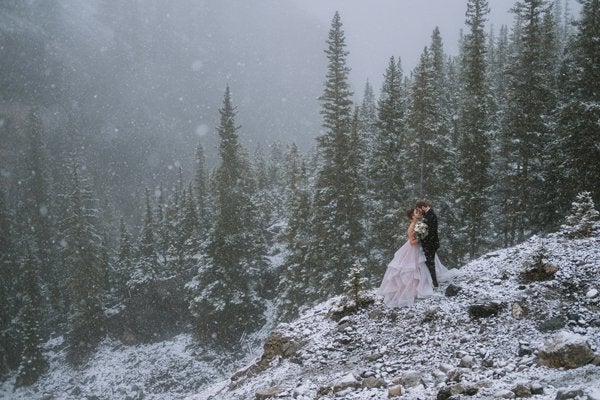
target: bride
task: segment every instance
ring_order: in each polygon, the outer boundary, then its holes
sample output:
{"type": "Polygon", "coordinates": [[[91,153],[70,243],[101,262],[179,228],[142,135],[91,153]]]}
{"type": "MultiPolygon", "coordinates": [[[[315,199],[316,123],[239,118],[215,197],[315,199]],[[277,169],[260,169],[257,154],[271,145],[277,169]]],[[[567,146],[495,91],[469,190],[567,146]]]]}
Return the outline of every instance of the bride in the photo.
{"type": "MultiPolygon", "coordinates": [[[[433,285],[431,275],[425,263],[426,258],[415,231],[415,225],[422,217],[419,209],[415,208],[408,211],[407,215],[411,222],[408,231],[408,240],[401,248],[397,250],[385,273],[381,284],[377,292],[378,296],[383,296],[384,303],[390,307],[395,307],[412,304],[415,298],[423,298],[433,295],[433,285]]],[[[442,264],[436,254],[435,259],[435,267],[438,280],[442,281],[450,277],[450,272],[442,264]]]]}

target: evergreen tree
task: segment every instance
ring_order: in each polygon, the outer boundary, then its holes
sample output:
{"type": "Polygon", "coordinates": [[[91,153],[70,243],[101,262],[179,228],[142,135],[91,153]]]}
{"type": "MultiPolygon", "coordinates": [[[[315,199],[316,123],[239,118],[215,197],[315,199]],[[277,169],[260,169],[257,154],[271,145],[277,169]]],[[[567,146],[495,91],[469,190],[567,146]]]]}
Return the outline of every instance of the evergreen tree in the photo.
{"type": "Polygon", "coordinates": [[[348,80],[349,68],[346,64],[347,53],[344,34],[340,17],[337,11],[333,18],[325,52],[329,61],[324,92],[321,97],[324,134],[318,138],[318,146],[323,160],[317,175],[314,201],[313,232],[311,243],[311,264],[315,270],[311,278],[321,286],[323,296],[341,292],[345,272],[358,255],[363,234],[361,224],[362,214],[357,214],[357,210],[361,208],[360,199],[356,199],[355,177],[353,173],[347,173],[348,163],[355,149],[351,149],[351,137],[353,113],[352,108],[351,92],[348,80]]]}
{"type": "Polygon", "coordinates": [[[35,383],[42,374],[44,374],[48,367],[48,363],[42,352],[41,322],[42,320],[42,297],[40,293],[39,272],[39,263],[27,248],[22,266],[21,283],[22,292],[19,316],[18,315],[19,325],[18,332],[20,339],[23,343],[22,348],[21,361],[16,378],[15,387],[29,386],[35,383]]]}
{"type": "Polygon", "coordinates": [[[543,21],[546,4],[541,0],[526,0],[516,4],[515,11],[524,25],[520,39],[520,50],[515,56],[509,69],[509,81],[507,106],[503,121],[501,135],[502,154],[501,178],[498,182],[500,186],[496,193],[502,193],[501,202],[505,204],[500,213],[505,218],[511,220],[511,226],[506,226],[507,231],[504,235],[508,238],[509,244],[524,240],[527,235],[543,228],[541,212],[547,208],[545,194],[549,189],[544,178],[545,168],[543,156],[549,133],[546,122],[551,108],[552,92],[547,82],[552,74],[544,60],[549,55],[544,50],[544,37],[543,21]]]}
{"type": "Polygon", "coordinates": [[[191,309],[196,319],[196,333],[200,338],[231,346],[238,345],[241,337],[256,330],[264,323],[264,305],[257,295],[257,284],[264,266],[265,248],[263,231],[253,198],[256,186],[252,168],[240,143],[235,122],[236,110],[233,106],[229,87],[227,86],[220,114],[220,123],[217,130],[220,138],[219,151],[221,162],[215,174],[215,220],[207,248],[207,260],[202,260],[197,275],[189,285],[191,292],[191,309]]]}
{"type": "Polygon", "coordinates": [[[600,142],[600,131],[597,124],[600,119],[600,47],[597,42],[600,35],[600,0],[583,0],[582,4],[581,17],[578,23],[575,36],[569,46],[562,70],[561,93],[562,100],[557,107],[558,126],[556,130],[560,141],[556,147],[554,159],[562,155],[560,167],[564,173],[559,183],[560,191],[564,196],[560,198],[561,210],[567,211],[569,199],[574,198],[577,192],[590,191],[592,197],[596,202],[600,201],[600,162],[600,150],[596,144],[600,142]]]}
{"type": "Polygon", "coordinates": [[[138,245],[138,256],[133,271],[127,284],[128,289],[131,291],[137,290],[141,287],[151,282],[164,277],[164,272],[160,267],[156,247],[156,240],[154,232],[153,213],[149,190],[146,188],[145,202],[146,206],[145,219],[138,245]]]}
{"type": "Polygon", "coordinates": [[[208,179],[208,174],[203,146],[199,143],[196,150],[196,164],[195,181],[194,179],[197,201],[198,219],[201,239],[205,238],[208,232],[211,218],[210,211],[210,204],[209,195],[210,191],[208,179]]]}
{"type": "Polygon", "coordinates": [[[299,153],[297,146],[293,143],[288,153],[286,162],[287,180],[286,196],[287,222],[283,237],[287,246],[287,252],[278,287],[279,298],[278,309],[279,317],[286,320],[290,319],[296,316],[299,308],[304,304],[308,304],[307,299],[316,299],[316,288],[311,286],[310,269],[307,262],[308,246],[311,230],[310,222],[311,216],[310,191],[305,163],[299,153]]]}
{"type": "Polygon", "coordinates": [[[0,376],[3,376],[9,369],[16,368],[19,362],[20,348],[19,337],[14,332],[14,322],[18,309],[16,302],[17,296],[17,280],[18,276],[16,246],[13,235],[15,234],[13,227],[14,223],[14,218],[6,205],[4,191],[0,185],[0,247],[3,251],[0,251],[0,291],[0,376]]]}
{"type": "Polygon", "coordinates": [[[377,107],[377,115],[376,128],[369,166],[369,199],[371,220],[371,241],[370,246],[374,251],[375,263],[378,264],[385,260],[389,259],[404,237],[399,228],[402,224],[402,205],[407,203],[407,199],[402,197],[408,194],[403,174],[406,167],[406,160],[405,156],[407,141],[405,137],[405,119],[406,97],[402,89],[402,72],[400,64],[392,56],[386,70],[380,98],[377,107]]]}
{"type": "Polygon", "coordinates": [[[570,238],[590,237],[600,214],[596,209],[590,192],[582,192],[577,195],[576,199],[572,204],[571,211],[567,217],[565,223],[561,228],[562,232],[570,238]]]}
{"type": "MultiPolygon", "coordinates": [[[[413,82],[408,113],[408,144],[405,149],[407,160],[405,168],[406,172],[407,187],[412,195],[411,199],[422,198],[427,198],[444,218],[440,225],[440,234],[445,238],[449,232],[447,221],[452,221],[454,217],[453,201],[451,188],[456,176],[455,167],[455,154],[450,133],[447,104],[444,100],[444,91],[439,85],[446,80],[440,65],[440,61],[435,59],[443,58],[440,54],[436,55],[425,48],[418,65],[413,74],[413,82]]],[[[450,253],[454,247],[452,243],[450,246],[444,246],[445,252],[450,253]]],[[[436,52],[444,54],[438,42],[436,52]]],[[[438,41],[434,32],[434,43],[438,41]]]]}
{"type": "Polygon", "coordinates": [[[102,302],[103,276],[103,267],[101,263],[101,248],[102,238],[97,231],[98,218],[97,201],[92,196],[89,186],[84,178],[80,176],[78,164],[75,162],[71,169],[71,190],[67,195],[68,205],[66,217],[63,223],[63,260],[68,273],[67,282],[71,304],[71,310],[69,316],[69,325],[70,331],[67,339],[69,346],[67,358],[72,364],[80,364],[95,347],[104,334],[104,318],[102,302]]]}
{"type": "Polygon", "coordinates": [[[131,278],[134,262],[133,257],[134,257],[132,244],[130,235],[123,219],[120,220],[120,238],[118,255],[113,274],[111,286],[117,298],[122,299],[129,295],[128,287],[127,283],[131,278]]]}
{"type": "Polygon", "coordinates": [[[25,176],[23,180],[22,209],[21,214],[26,219],[20,223],[24,224],[22,231],[32,238],[36,255],[41,264],[40,271],[42,275],[42,284],[49,286],[52,306],[58,306],[59,298],[58,284],[54,269],[56,257],[54,252],[52,227],[51,201],[49,192],[50,186],[47,170],[48,164],[45,153],[45,147],[42,141],[43,127],[39,111],[32,111],[29,116],[29,125],[27,130],[29,143],[29,147],[25,161],[25,176]]]}
{"type": "Polygon", "coordinates": [[[470,29],[469,33],[464,37],[461,76],[463,84],[459,118],[458,159],[458,177],[455,185],[457,217],[461,227],[457,230],[456,243],[463,245],[456,250],[461,254],[476,255],[482,251],[487,239],[488,227],[486,216],[489,208],[490,180],[489,174],[490,160],[489,125],[489,89],[486,77],[486,45],[484,29],[485,17],[489,12],[487,0],[469,0],[467,4],[466,23],[470,29]]]}
{"type": "Polygon", "coordinates": [[[377,105],[373,89],[368,80],[365,85],[362,102],[359,108],[359,132],[361,140],[361,148],[365,149],[365,162],[363,168],[363,173],[366,177],[369,173],[369,166],[371,163],[372,155],[375,147],[377,123],[377,105]]]}

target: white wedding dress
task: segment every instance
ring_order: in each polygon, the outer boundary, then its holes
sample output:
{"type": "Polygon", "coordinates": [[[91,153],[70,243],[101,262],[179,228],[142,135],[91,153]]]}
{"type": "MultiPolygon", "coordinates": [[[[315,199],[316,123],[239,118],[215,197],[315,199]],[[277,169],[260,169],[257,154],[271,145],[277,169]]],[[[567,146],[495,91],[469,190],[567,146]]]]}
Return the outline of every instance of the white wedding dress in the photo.
{"type": "MultiPolygon", "coordinates": [[[[412,244],[408,240],[401,248],[397,250],[391,262],[389,263],[381,284],[377,291],[377,295],[382,296],[385,304],[390,307],[396,307],[413,304],[415,298],[424,298],[433,295],[433,288],[432,279],[425,262],[425,256],[420,244],[412,244]]],[[[442,264],[436,253],[435,260],[436,274],[439,282],[447,280],[451,275],[450,271],[442,264]]]]}

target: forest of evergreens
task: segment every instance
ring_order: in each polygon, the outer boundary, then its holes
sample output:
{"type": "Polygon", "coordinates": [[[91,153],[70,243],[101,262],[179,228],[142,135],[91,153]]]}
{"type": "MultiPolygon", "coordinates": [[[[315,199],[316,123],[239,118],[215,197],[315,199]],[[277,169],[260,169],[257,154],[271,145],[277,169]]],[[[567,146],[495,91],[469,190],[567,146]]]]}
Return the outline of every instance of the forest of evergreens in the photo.
{"type": "MultiPolygon", "coordinates": [[[[198,141],[193,171],[184,172],[181,165],[170,166],[176,173],[143,180],[147,187],[135,197],[136,212],[118,196],[107,196],[136,159],[116,160],[109,165],[87,159],[94,148],[90,133],[103,135],[100,113],[92,120],[80,121],[76,105],[64,119],[48,119],[65,88],[48,86],[58,79],[43,73],[25,77],[11,60],[0,58],[0,137],[7,138],[12,148],[2,148],[0,191],[0,375],[18,369],[17,385],[31,385],[47,366],[41,344],[51,336],[65,335],[70,362],[78,366],[107,334],[106,315],[133,296],[143,299],[150,286],[178,276],[190,314],[188,327],[200,343],[236,350],[242,338],[258,330],[269,320],[287,320],[301,308],[342,292],[350,271],[361,270],[372,286],[377,284],[388,261],[405,239],[405,212],[419,197],[430,200],[440,219],[441,260],[451,268],[494,248],[509,246],[560,226],[578,193],[588,191],[597,205],[600,201],[600,0],[581,0],[581,15],[571,17],[561,1],[527,0],[515,2],[513,27],[486,28],[487,0],[467,0],[466,23],[458,55],[446,55],[440,31],[435,27],[414,71],[404,72],[399,58],[391,55],[379,94],[368,82],[358,103],[350,85],[348,55],[342,17],[336,13],[323,46],[313,51],[327,59],[320,105],[323,132],[313,150],[303,153],[296,144],[273,141],[268,152],[243,146],[244,127],[238,126],[235,85],[223,87],[222,104],[214,104],[218,153],[215,164],[207,162],[207,145],[198,141]],[[112,171],[105,180],[98,180],[96,169],[112,171]]],[[[7,13],[48,16],[47,2],[4,2],[0,10],[7,13]]],[[[19,39],[2,30],[6,54],[19,39]]],[[[54,63],[29,47],[36,63],[54,63]]],[[[56,27],[51,25],[38,28],[50,34],[56,27]]]]}

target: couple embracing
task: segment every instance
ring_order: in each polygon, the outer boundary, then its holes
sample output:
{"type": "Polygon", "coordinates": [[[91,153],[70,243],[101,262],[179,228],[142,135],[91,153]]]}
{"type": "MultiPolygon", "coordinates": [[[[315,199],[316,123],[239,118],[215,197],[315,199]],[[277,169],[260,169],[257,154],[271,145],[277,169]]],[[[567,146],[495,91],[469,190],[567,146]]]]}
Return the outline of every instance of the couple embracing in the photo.
{"type": "Polygon", "coordinates": [[[408,229],[408,240],[401,248],[397,250],[392,260],[389,264],[377,293],[384,298],[384,303],[390,307],[394,307],[412,304],[415,298],[423,298],[433,295],[433,288],[438,286],[438,280],[444,280],[450,276],[449,271],[441,263],[436,253],[439,247],[438,228],[437,218],[430,204],[424,200],[419,200],[414,207],[406,213],[411,222],[408,229]]]}

